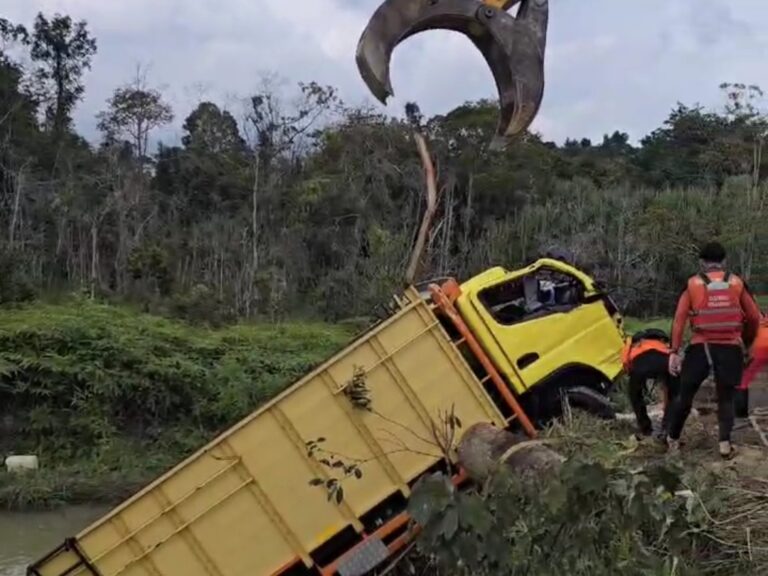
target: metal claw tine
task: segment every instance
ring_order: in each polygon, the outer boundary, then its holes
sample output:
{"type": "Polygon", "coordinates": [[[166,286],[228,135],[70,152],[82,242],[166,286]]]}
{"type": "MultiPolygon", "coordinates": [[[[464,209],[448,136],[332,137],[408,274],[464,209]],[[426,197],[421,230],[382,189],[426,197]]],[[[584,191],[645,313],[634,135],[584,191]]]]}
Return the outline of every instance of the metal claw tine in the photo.
{"type": "Polygon", "coordinates": [[[390,64],[392,53],[397,46],[408,37],[427,30],[440,29],[457,31],[468,37],[483,55],[492,73],[499,92],[500,118],[495,143],[525,130],[537,114],[543,92],[543,61],[548,20],[548,0],[413,0],[385,0],[374,13],[359,41],[356,57],[361,76],[372,93],[383,103],[393,94],[390,78],[390,64]],[[520,4],[516,18],[505,10],[520,4]]]}
{"type": "Polygon", "coordinates": [[[548,0],[522,0],[517,15],[518,22],[527,24],[536,34],[539,39],[540,43],[546,42],[546,36],[549,11],[548,0]]]}

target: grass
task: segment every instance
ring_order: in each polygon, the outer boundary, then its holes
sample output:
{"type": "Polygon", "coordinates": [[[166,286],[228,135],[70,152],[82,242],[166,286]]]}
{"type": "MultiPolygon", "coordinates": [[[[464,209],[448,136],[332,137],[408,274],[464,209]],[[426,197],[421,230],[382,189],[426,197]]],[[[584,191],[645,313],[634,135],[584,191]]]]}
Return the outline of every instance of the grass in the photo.
{"type": "Polygon", "coordinates": [[[668,332],[671,328],[671,319],[667,318],[648,319],[626,318],[625,321],[625,329],[630,335],[644,329],[654,328],[663,330],[668,332]]]}
{"type": "Polygon", "coordinates": [[[42,460],[40,473],[33,475],[0,474],[0,507],[13,508],[43,507],[66,502],[117,502],[265,402],[348,343],[353,335],[353,327],[302,323],[267,325],[240,324],[219,329],[202,328],[116,306],[79,301],[57,304],[38,304],[0,311],[0,458],[7,454],[34,453],[42,460]]]}

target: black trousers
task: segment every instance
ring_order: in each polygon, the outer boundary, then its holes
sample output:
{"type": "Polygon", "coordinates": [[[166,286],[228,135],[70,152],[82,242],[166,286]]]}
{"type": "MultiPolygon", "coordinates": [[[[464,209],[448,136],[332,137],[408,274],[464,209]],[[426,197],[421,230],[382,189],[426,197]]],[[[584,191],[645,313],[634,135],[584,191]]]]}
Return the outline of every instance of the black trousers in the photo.
{"type": "MultiPolygon", "coordinates": [[[[719,436],[720,441],[730,441],[735,418],[734,401],[735,390],[741,381],[743,372],[743,351],[741,345],[710,344],[709,348],[716,387],[718,406],[719,436]]],[[[680,394],[673,406],[670,419],[669,437],[675,440],[679,439],[692,407],[693,400],[701,385],[710,373],[710,365],[704,344],[696,344],[689,347],[684,359],[680,379],[680,394]]]]}
{"type": "Polygon", "coordinates": [[[649,417],[644,397],[647,381],[653,379],[667,387],[669,400],[662,419],[662,428],[665,433],[668,428],[670,409],[673,401],[677,398],[679,391],[679,379],[670,374],[668,369],[669,355],[656,350],[649,350],[634,359],[629,370],[629,399],[637,420],[638,427],[643,434],[652,434],[652,423],[649,417]]]}

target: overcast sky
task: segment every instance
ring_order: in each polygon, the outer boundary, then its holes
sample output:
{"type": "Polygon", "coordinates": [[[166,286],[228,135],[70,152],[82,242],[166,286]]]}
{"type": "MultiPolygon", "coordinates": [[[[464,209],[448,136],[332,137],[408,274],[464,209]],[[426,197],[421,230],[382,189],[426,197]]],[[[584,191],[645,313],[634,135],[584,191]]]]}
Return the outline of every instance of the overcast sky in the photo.
{"type": "MultiPolygon", "coordinates": [[[[2,0],[0,16],[30,26],[38,10],[50,15],[57,11],[87,21],[98,42],[98,53],[86,78],[87,96],[75,115],[79,129],[90,138],[95,137],[95,116],[113,89],[131,77],[138,63],[148,67],[150,84],[163,88],[178,115],[174,127],[163,134],[165,141],[180,137],[181,120],[201,97],[225,104],[256,89],[264,72],[277,72],[290,83],[313,80],[338,87],[343,98],[352,104],[371,100],[358,75],[353,56],[357,40],[379,0],[2,0]]],[[[532,128],[560,143],[567,136],[600,139],[607,131],[624,130],[635,140],[659,126],[678,101],[715,107],[723,102],[718,86],[722,81],[759,84],[768,90],[768,0],[551,0],[545,95],[541,111],[532,128]]],[[[419,34],[401,45],[393,58],[392,77],[398,98],[391,101],[387,111],[399,115],[405,101],[416,100],[426,114],[443,113],[467,100],[496,96],[492,78],[479,53],[464,37],[446,31],[419,34]]]]}

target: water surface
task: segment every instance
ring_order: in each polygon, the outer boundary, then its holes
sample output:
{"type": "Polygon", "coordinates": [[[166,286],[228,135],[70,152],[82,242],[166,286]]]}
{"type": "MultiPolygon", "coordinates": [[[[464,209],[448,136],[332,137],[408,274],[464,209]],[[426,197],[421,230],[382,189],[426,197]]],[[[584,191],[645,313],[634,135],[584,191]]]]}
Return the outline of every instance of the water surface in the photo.
{"type": "Polygon", "coordinates": [[[92,522],[102,516],[109,508],[94,506],[68,506],[54,511],[36,512],[8,512],[0,511],[0,576],[24,576],[28,565],[62,543],[66,537],[73,536],[92,522]]]}

